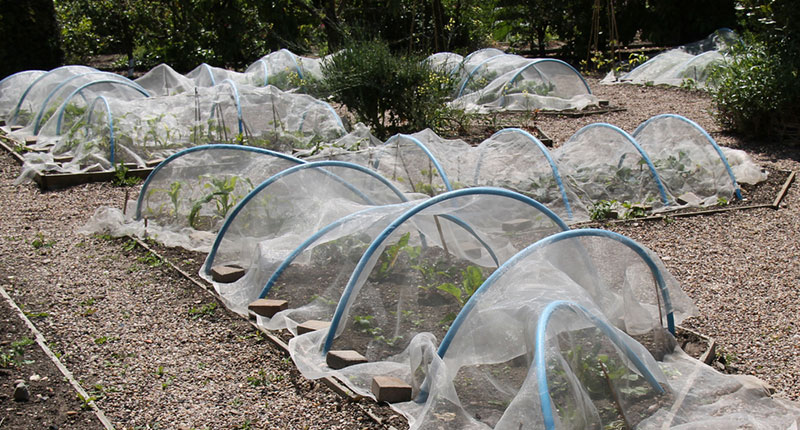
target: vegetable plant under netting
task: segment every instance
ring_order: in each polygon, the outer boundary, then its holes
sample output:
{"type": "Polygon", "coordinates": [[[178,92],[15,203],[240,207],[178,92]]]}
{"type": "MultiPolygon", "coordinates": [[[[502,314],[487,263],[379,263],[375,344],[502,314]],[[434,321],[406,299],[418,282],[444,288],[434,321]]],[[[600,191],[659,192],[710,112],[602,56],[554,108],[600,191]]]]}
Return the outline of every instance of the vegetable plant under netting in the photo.
{"type": "Polygon", "coordinates": [[[290,156],[263,149],[239,145],[216,144],[194,147],[183,150],[171,156],[155,167],[142,186],[137,201],[128,203],[128,213],[109,207],[99,209],[82,229],[88,232],[99,232],[117,237],[126,235],[154,239],[167,246],[178,246],[191,250],[208,253],[226,216],[256,185],[284,170],[305,162],[290,156]]]}
{"type": "Polygon", "coordinates": [[[286,49],[282,49],[264,56],[249,66],[245,72],[249,77],[251,85],[258,86],[272,85],[284,90],[298,87],[301,80],[311,77],[318,79],[322,77],[320,59],[298,56],[286,49]]]}
{"type": "Polygon", "coordinates": [[[290,156],[259,148],[235,145],[207,145],[187,149],[175,154],[156,167],[143,185],[137,203],[135,216],[137,220],[145,218],[160,225],[176,228],[190,227],[197,230],[218,232],[222,222],[232,208],[259,183],[284,170],[305,162],[290,156]]]}
{"type": "Polygon", "coordinates": [[[800,415],[799,405],[770,398],[766,390],[746,377],[723,375],[680,351],[671,335],[662,329],[657,309],[670,310],[663,299],[668,298],[678,322],[695,308],[672,280],[665,281],[669,295],[658,288],[656,278],[671,279],[659,261],[645,261],[653,255],[625,237],[603,230],[573,230],[549,236],[511,258],[488,278],[464,307],[434,355],[430,354],[430,344],[419,342],[406,365],[380,369],[412,382],[414,401],[393,405],[410,420],[411,428],[507,429],[532,428],[673,428],[677,426],[720,428],[748,423],[753,428],[788,428],[800,415]],[[636,252],[617,253],[626,247],[636,252]],[[624,295],[615,303],[611,296],[624,295]]]}
{"type": "Polygon", "coordinates": [[[651,205],[655,208],[668,206],[673,199],[667,192],[648,156],[630,135],[617,127],[602,123],[595,123],[587,126],[578,131],[566,142],[553,152],[553,157],[563,178],[577,195],[585,207],[592,208],[600,202],[614,200],[651,205]]]}
{"type": "Polygon", "coordinates": [[[200,274],[212,283],[228,307],[237,312],[247,314],[247,306],[257,298],[275,267],[279,264],[310,235],[342,217],[369,207],[399,203],[407,200],[406,196],[398,190],[387,180],[370,170],[354,164],[334,161],[301,164],[278,173],[260,184],[244,197],[230,213],[217,236],[200,274]],[[244,267],[245,275],[234,282],[227,283],[215,282],[210,275],[215,267],[244,267]]]}
{"type": "Polygon", "coordinates": [[[692,192],[704,205],[715,205],[721,199],[741,198],[741,193],[733,173],[724,154],[712,137],[698,125],[685,117],[669,114],[654,116],[642,124],[634,131],[633,136],[650,158],[665,186],[671,195],[679,196],[692,192]]]}
{"type": "Polygon", "coordinates": [[[571,188],[566,187],[556,164],[547,148],[535,137],[526,131],[518,128],[508,128],[499,131],[471,150],[474,154],[470,157],[475,163],[474,175],[471,179],[460,178],[462,182],[472,186],[496,186],[520,192],[543,204],[567,221],[588,218],[588,212],[571,188]]]}
{"type": "Polygon", "coordinates": [[[19,96],[15,99],[7,99],[3,96],[3,101],[7,104],[2,107],[3,112],[8,112],[4,118],[7,125],[27,126],[33,121],[40,106],[50,92],[64,81],[75,76],[87,73],[98,72],[98,70],[87,66],[74,65],[60,67],[41,74],[31,81],[26,80],[18,82],[21,86],[12,91],[19,96]]]}
{"type": "MultiPolygon", "coordinates": [[[[306,95],[286,93],[270,86],[259,88],[238,86],[229,79],[214,87],[202,88],[172,96],[132,100],[124,100],[115,93],[104,93],[102,103],[88,95],[72,98],[75,102],[66,106],[66,117],[59,123],[61,107],[41,131],[39,141],[34,147],[49,151],[45,154],[29,154],[27,169],[38,171],[50,168],[63,172],[79,172],[91,167],[107,170],[117,163],[130,163],[143,167],[153,160],[165,158],[184,148],[218,142],[239,143],[286,152],[313,146],[324,141],[336,144],[338,139],[348,137],[341,120],[329,105],[306,95]],[[58,165],[51,162],[56,157],[72,156],[72,161],[58,165]],[[102,115],[86,110],[83,103],[94,109],[106,108],[107,112],[102,115]]],[[[349,147],[366,138],[362,129],[358,129],[340,145],[349,147]]],[[[135,89],[125,86],[130,93],[135,89]]],[[[25,133],[24,129],[14,133],[25,133]]]]}
{"type": "Polygon", "coordinates": [[[324,364],[325,354],[332,350],[354,350],[365,356],[371,363],[342,369],[339,374],[358,392],[368,392],[371,377],[408,366],[407,359],[419,343],[441,338],[463,305],[491,272],[525,246],[541,238],[569,228],[556,215],[537,202],[520,194],[496,188],[471,188],[449,192],[424,201],[395,219],[375,237],[358,260],[340,297],[329,329],[299,336],[290,342],[290,350],[297,365],[306,376],[318,377],[333,371],[324,364]]]}
{"type": "Polygon", "coordinates": [[[590,88],[578,71],[563,61],[552,59],[530,59],[515,55],[499,53],[495,49],[484,52],[477,51],[475,56],[467,56],[453,72],[460,75],[460,83],[457,87],[456,98],[450,105],[469,111],[485,112],[501,110],[512,110],[519,111],[539,109],[553,110],[582,109],[590,105],[597,105],[597,99],[591,93],[590,88]]]}
{"type": "Polygon", "coordinates": [[[433,372],[427,375],[419,401],[398,405],[400,409],[416,410],[418,414],[411,418],[412,428],[549,429],[623,428],[625,421],[632,429],[646,416],[651,406],[671,397],[672,391],[657,363],[643,346],[609,323],[576,286],[570,286],[569,280],[554,273],[542,274],[537,273],[536,277],[481,311],[480,325],[469,319],[459,332],[468,331],[457,338],[441,359],[434,359],[433,372]],[[538,283],[541,290],[537,293],[525,289],[538,283]],[[559,299],[558,295],[566,296],[568,300],[559,299]]]}
{"type": "MultiPolygon", "coordinates": [[[[467,300],[467,291],[473,290],[483,278],[484,266],[496,267],[495,259],[503,258],[506,251],[504,239],[495,238],[499,234],[487,228],[477,230],[473,227],[475,216],[469,212],[488,211],[487,205],[509,205],[514,209],[522,208],[537,216],[540,212],[536,205],[525,208],[529,201],[507,192],[496,194],[499,190],[477,188],[444,194],[428,211],[438,210],[432,225],[423,219],[432,215],[414,215],[408,224],[400,227],[404,232],[396,244],[387,245],[374,278],[392,288],[392,278],[410,270],[409,283],[417,282],[424,291],[422,300],[432,300],[431,306],[443,305],[442,299],[457,293],[461,297],[451,304],[467,300]],[[447,261],[469,262],[463,270],[444,267],[447,261]],[[499,243],[502,248],[499,257],[494,249],[499,243]]],[[[270,320],[260,318],[260,323],[271,329],[289,327],[310,320],[330,321],[333,317],[336,305],[365,250],[394,222],[407,212],[430,206],[431,202],[418,200],[404,204],[365,209],[336,221],[315,233],[289,255],[273,273],[260,294],[260,298],[270,298],[289,301],[290,309],[279,313],[270,320]]],[[[374,339],[391,341],[381,337],[383,329],[373,315],[363,315],[357,319],[361,329],[371,333],[374,339]]],[[[423,329],[426,312],[404,309],[399,313],[417,329],[423,329]]],[[[502,235],[508,236],[513,223],[509,223],[502,235]]],[[[439,325],[440,317],[432,325],[439,325]]]]}
{"type": "Polygon", "coordinates": [[[692,88],[702,88],[713,84],[709,79],[712,66],[726,63],[725,56],[730,46],[735,43],[740,43],[738,36],[731,29],[720,29],[705,39],[664,52],[652,58],[619,78],[615,77],[614,72],[609,73],[601,83],[663,84],[677,86],[686,86],[692,88]]]}

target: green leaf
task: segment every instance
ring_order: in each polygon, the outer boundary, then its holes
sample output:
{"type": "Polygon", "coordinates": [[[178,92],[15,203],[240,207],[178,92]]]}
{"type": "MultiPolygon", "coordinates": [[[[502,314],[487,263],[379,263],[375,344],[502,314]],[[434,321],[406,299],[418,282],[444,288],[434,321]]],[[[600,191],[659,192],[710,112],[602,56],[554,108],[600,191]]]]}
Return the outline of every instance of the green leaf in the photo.
{"type": "Polygon", "coordinates": [[[464,301],[462,298],[462,290],[455,285],[451,283],[444,283],[438,286],[437,285],[437,290],[445,292],[453,296],[459,303],[463,305],[464,301]]]}

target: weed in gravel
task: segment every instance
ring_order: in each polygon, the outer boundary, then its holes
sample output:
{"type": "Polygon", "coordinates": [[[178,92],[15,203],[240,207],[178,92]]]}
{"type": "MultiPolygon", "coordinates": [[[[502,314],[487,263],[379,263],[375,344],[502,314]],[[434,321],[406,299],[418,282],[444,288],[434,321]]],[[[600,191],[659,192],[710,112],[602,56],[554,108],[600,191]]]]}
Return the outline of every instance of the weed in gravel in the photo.
{"type": "Polygon", "coordinates": [[[128,239],[123,245],[123,250],[126,251],[131,251],[137,248],[137,242],[131,239],[128,239]]]}
{"type": "Polygon", "coordinates": [[[31,241],[31,245],[33,248],[38,250],[44,248],[52,248],[55,244],[55,240],[46,240],[43,233],[41,231],[36,233],[35,240],[31,241]]]}
{"type": "Polygon", "coordinates": [[[212,302],[203,305],[199,307],[191,307],[188,313],[193,320],[195,320],[205,316],[213,316],[218,307],[217,302],[212,302]]]}
{"type": "Polygon", "coordinates": [[[49,313],[45,312],[24,311],[23,313],[27,318],[32,319],[42,318],[46,318],[50,316],[49,313]]]}
{"type": "Polygon", "coordinates": [[[48,347],[53,353],[56,357],[60,359],[64,354],[59,350],[57,345],[53,342],[49,342],[47,345],[48,347]]]}
{"type": "Polygon", "coordinates": [[[81,403],[81,409],[86,410],[90,410],[91,408],[91,403],[98,399],[97,398],[97,397],[90,395],[84,396],[79,393],[76,395],[81,403]]]}
{"type": "Polygon", "coordinates": [[[154,268],[162,266],[164,262],[161,258],[151,252],[147,252],[145,255],[137,258],[137,261],[148,265],[149,267],[154,268]]]}
{"type": "Polygon", "coordinates": [[[271,381],[270,377],[265,370],[259,369],[256,376],[247,376],[247,383],[253,387],[259,387],[266,386],[270,385],[271,381]]]}

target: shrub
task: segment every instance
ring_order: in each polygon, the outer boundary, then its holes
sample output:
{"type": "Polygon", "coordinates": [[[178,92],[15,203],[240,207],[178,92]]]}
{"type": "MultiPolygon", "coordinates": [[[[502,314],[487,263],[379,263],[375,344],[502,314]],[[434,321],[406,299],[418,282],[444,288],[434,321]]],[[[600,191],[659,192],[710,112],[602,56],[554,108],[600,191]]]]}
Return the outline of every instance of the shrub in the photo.
{"type": "Polygon", "coordinates": [[[427,127],[436,129],[441,126],[450,112],[445,103],[455,84],[453,78],[433,72],[428,65],[417,58],[392,54],[387,44],[380,41],[356,42],[330,58],[322,67],[324,77],[314,92],[328,94],[335,101],[344,105],[354,113],[358,120],[371,127],[376,136],[382,139],[399,132],[417,131],[427,127]]]}
{"type": "Polygon", "coordinates": [[[800,47],[800,11],[793,0],[742,0],[740,6],[741,25],[748,31],[742,46],[733,46],[728,64],[716,68],[711,76],[717,88],[711,92],[718,111],[717,118],[723,125],[751,135],[771,135],[781,140],[800,139],[800,122],[798,118],[800,101],[800,58],[796,55],[800,47]]]}
{"type": "Polygon", "coordinates": [[[769,112],[777,108],[775,74],[774,69],[775,63],[760,43],[745,47],[737,47],[732,50],[730,60],[715,67],[711,76],[716,88],[713,92],[713,98],[717,108],[717,118],[723,126],[735,128],[743,132],[748,130],[759,131],[769,119],[769,112]]]}
{"type": "Polygon", "coordinates": [[[797,83],[797,76],[793,76],[792,67],[784,62],[782,58],[769,50],[766,44],[753,40],[746,44],[734,46],[731,50],[729,61],[714,68],[711,77],[715,87],[711,92],[717,109],[717,120],[724,126],[749,135],[773,135],[785,111],[791,111],[800,93],[800,87],[797,83]]]}

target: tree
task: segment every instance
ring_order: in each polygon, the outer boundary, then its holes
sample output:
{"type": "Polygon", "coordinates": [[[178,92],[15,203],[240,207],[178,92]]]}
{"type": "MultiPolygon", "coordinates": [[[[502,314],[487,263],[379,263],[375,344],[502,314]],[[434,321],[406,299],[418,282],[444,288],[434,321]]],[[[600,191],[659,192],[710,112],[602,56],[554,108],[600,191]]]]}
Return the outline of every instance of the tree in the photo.
{"type": "Polygon", "coordinates": [[[12,0],[0,0],[0,26],[3,30],[3,36],[0,40],[0,78],[4,77],[19,71],[35,69],[49,70],[63,64],[64,55],[60,48],[58,27],[56,22],[54,5],[52,0],[30,0],[26,1],[12,0]]]}

